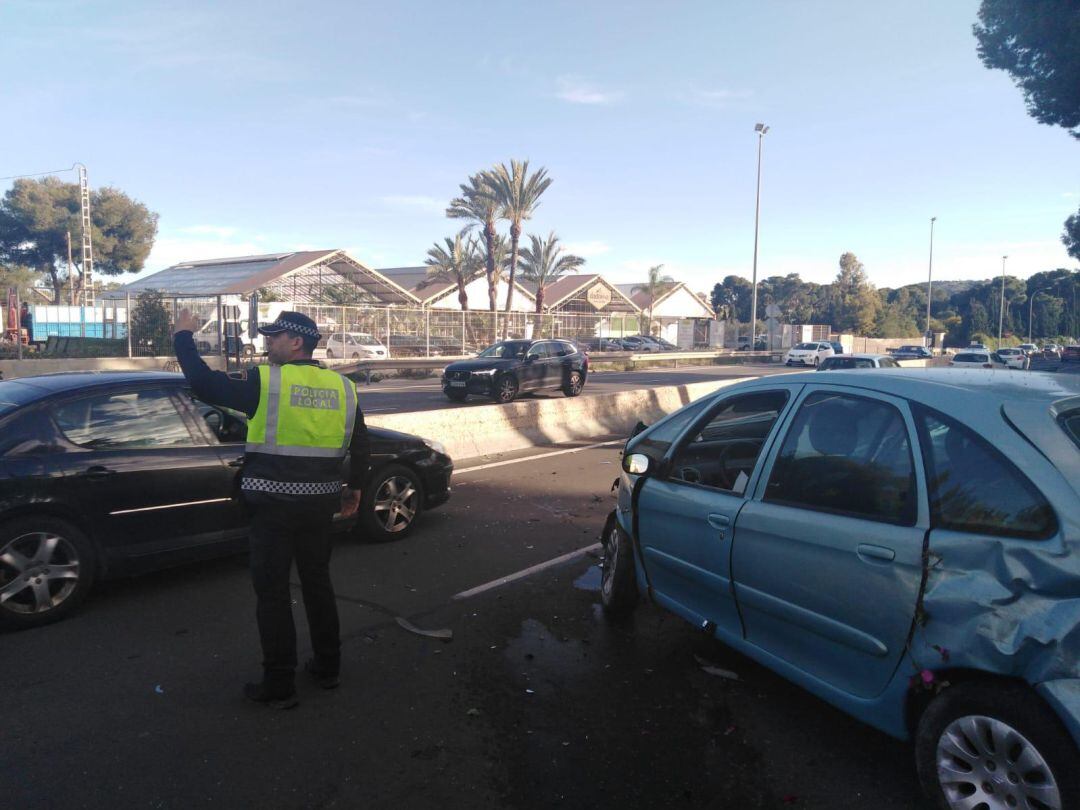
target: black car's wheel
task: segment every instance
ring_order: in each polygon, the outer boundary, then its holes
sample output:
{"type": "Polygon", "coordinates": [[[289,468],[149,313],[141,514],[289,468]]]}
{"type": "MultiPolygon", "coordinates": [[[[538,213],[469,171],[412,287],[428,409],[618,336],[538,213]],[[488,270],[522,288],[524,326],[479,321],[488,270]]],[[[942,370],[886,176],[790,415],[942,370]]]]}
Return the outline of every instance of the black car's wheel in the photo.
{"type": "Polygon", "coordinates": [[[791,363],[793,362],[789,360],[784,364],[788,367],[790,367],[794,364],[791,363]]]}
{"type": "Polygon", "coordinates": [[[584,379],[582,373],[577,370],[571,370],[569,374],[566,382],[562,389],[564,394],[568,397],[577,397],[581,392],[584,385],[584,379]]]}
{"type": "Polygon", "coordinates": [[[499,403],[504,404],[512,402],[516,397],[518,393],[518,383],[512,374],[505,374],[495,381],[495,385],[493,393],[493,398],[499,403]]]}
{"type": "Polygon", "coordinates": [[[601,605],[606,616],[612,619],[624,619],[632,613],[637,603],[638,597],[634,568],[633,549],[630,541],[614,519],[610,519],[605,527],[603,542],[604,554],[601,579],[601,605]]]}
{"type": "Polygon", "coordinates": [[[360,524],[365,538],[377,542],[384,542],[403,538],[411,532],[422,510],[423,498],[423,488],[416,473],[408,467],[398,464],[390,464],[377,472],[365,488],[362,496],[360,508],[360,524]]]}
{"type": "Polygon", "coordinates": [[[915,741],[916,764],[923,789],[942,810],[977,807],[995,809],[1041,807],[1074,810],[1080,806],[1080,762],[1070,737],[1055,714],[1027,688],[1008,684],[968,683],[948,688],[934,700],[920,718],[915,741]]]}
{"type": "Polygon", "coordinates": [[[93,546],[87,537],[72,524],[54,517],[42,515],[19,518],[0,526],[0,626],[15,629],[32,627],[59,620],[76,608],[92,585],[95,574],[95,558],[93,546]]]}
{"type": "Polygon", "coordinates": [[[252,359],[255,355],[255,350],[253,345],[249,344],[244,344],[241,350],[241,354],[242,358],[247,359],[252,359]]]}
{"type": "Polygon", "coordinates": [[[444,393],[449,400],[460,403],[466,401],[467,393],[464,391],[445,389],[444,393]]]}

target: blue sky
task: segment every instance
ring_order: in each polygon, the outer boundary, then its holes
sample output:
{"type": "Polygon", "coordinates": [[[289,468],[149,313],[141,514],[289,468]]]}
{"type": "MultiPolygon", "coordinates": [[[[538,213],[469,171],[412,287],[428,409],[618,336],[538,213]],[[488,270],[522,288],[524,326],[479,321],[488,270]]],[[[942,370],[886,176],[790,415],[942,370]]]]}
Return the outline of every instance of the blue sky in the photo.
{"type": "Polygon", "coordinates": [[[499,161],[525,157],[555,178],[527,232],[555,232],[597,271],[618,282],[638,281],[653,263],[702,291],[731,273],[751,276],[758,120],[765,123],[759,277],[795,272],[816,283],[833,279],[841,252],[856,252],[878,287],[926,281],[930,216],[936,216],[934,278],[975,279],[999,274],[1004,253],[1012,275],[1075,265],[1059,242],[1063,220],[1080,206],[1080,142],[1029,117],[1010,78],[979,63],[971,30],[978,0],[883,2],[442,2],[175,3],[8,0],[0,5],[0,101],[7,114],[0,130],[0,177],[86,163],[93,185],[115,185],[160,213],[160,231],[148,272],[181,260],[341,246],[373,268],[421,264],[428,247],[460,226],[442,213],[468,174],[499,161]]]}

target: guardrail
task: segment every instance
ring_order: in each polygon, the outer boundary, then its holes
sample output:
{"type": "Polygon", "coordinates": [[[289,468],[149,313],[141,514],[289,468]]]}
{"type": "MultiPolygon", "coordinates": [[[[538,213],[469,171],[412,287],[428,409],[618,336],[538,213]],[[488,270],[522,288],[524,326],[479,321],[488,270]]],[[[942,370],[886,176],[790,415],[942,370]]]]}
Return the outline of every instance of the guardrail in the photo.
{"type": "MultiPolygon", "coordinates": [[[[716,359],[721,357],[773,362],[782,358],[782,352],[736,352],[726,350],[720,351],[677,352],[597,352],[589,354],[590,364],[597,364],[610,362],[637,363],[673,362],[676,369],[680,362],[716,359]]],[[[371,374],[382,369],[440,369],[453,362],[474,359],[475,355],[447,356],[435,358],[366,359],[344,362],[322,361],[343,375],[363,374],[368,385],[371,381],[371,374]]]]}

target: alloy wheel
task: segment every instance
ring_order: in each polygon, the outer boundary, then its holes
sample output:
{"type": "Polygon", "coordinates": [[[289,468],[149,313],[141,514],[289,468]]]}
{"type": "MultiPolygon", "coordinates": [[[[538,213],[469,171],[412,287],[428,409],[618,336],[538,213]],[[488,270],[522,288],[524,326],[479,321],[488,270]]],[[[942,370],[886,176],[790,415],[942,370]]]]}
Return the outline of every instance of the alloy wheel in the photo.
{"type": "Polygon", "coordinates": [[[619,556],[618,529],[614,525],[604,540],[604,556],[602,564],[601,587],[602,594],[606,599],[611,600],[614,585],[614,574],[619,556]]]}
{"type": "Polygon", "coordinates": [[[970,715],[956,719],[945,728],[938,740],[936,758],[938,778],[948,807],[957,809],[983,807],[993,810],[1007,810],[1011,808],[1059,808],[1063,805],[1061,793],[1049,764],[1036,747],[1013,727],[998,719],[980,715],[970,715]]]}
{"type": "Polygon", "coordinates": [[[582,379],[580,372],[574,371],[570,373],[569,382],[569,388],[572,394],[576,395],[581,391],[583,386],[582,379]]]}
{"type": "Polygon", "coordinates": [[[76,548],[69,540],[53,532],[39,531],[22,534],[8,542],[0,551],[0,603],[8,613],[23,615],[40,615],[56,609],[72,595],[78,585],[80,573],[80,559],[76,548]]]}
{"type": "Polygon", "coordinates": [[[386,479],[380,487],[375,496],[374,509],[376,519],[388,533],[395,533],[403,531],[412,523],[417,511],[418,493],[410,480],[404,476],[395,475],[386,479]]]}

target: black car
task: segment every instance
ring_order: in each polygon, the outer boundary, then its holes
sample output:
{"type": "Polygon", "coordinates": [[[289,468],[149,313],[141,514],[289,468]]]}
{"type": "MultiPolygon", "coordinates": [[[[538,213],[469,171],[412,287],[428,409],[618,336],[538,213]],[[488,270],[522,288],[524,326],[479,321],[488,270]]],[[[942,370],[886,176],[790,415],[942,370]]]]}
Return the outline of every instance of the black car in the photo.
{"type": "Polygon", "coordinates": [[[933,357],[933,353],[924,346],[914,345],[904,345],[897,348],[888,350],[891,355],[896,359],[921,359],[933,357]]]}
{"type": "MultiPolygon", "coordinates": [[[[79,372],[0,381],[0,626],[27,627],[58,619],[73,609],[95,581],[104,577],[145,571],[244,550],[248,521],[238,498],[238,479],[247,427],[245,416],[194,399],[182,375],[152,372],[79,372]]],[[[422,511],[447,501],[453,463],[436,442],[371,426],[372,472],[363,487],[359,519],[340,524],[372,540],[397,539],[410,532],[422,511]]]]}
{"type": "Polygon", "coordinates": [[[619,339],[615,338],[606,338],[592,337],[576,342],[580,349],[583,344],[589,352],[621,352],[625,350],[623,345],[619,339]]]}
{"type": "Polygon", "coordinates": [[[653,339],[638,335],[634,336],[628,336],[620,339],[625,349],[639,353],[651,353],[664,351],[663,347],[653,339]]]}
{"type": "Polygon", "coordinates": [[[567,340],[508,340],[493,345],[479,353],[476,358],[452,363],[444,369],[441,382],[444,394],[452,401],[463,402],[469,394],[488,396],[500,403],[510,403],[519,393],[547,389],[560,389],[569,397],[578,396],[584,387],[588,371],[588,356],[567,340]]]}

